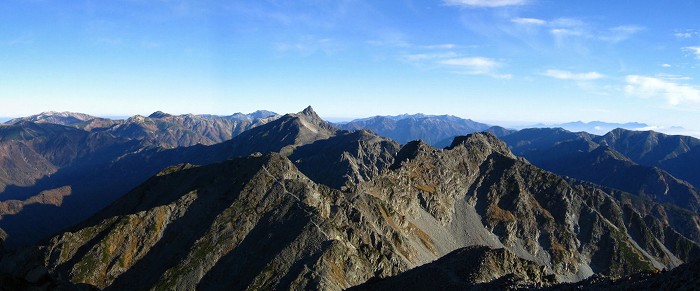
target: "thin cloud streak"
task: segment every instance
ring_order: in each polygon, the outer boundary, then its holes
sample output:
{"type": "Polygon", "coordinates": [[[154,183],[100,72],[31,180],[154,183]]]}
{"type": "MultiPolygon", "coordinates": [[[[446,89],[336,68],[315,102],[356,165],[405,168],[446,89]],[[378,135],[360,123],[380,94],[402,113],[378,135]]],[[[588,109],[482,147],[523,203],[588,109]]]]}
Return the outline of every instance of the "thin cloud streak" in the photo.
{"type": "Polygon", "coordinates": [[[549,70],[545,71],[543,75],[557,79],[565,80],[586,81],[590,81],[599,79],[605,76],[597,72],[578,73],[574,73],[567,71],[552,69],[549,70]]]}
{"type": "Polygon", "coordinates": [[[509,74],[498,74],[497,69],[501,67],[502,63],[489,58],[481,57],[463,57],[461,58],[455,58],[438,61],[437,64],[454,67],[462,70],[461,72],[474,75],[484,75],[501,79],[509,79],[513,76],[509,74]]]}
{"type": "Polygon", "coordinates": [[[700,46],[692,46],[688,47],[684,47],[683,50],[689,52],[694,55],[696,59],[700,60],[700,46]]]}
{"type": "Polygon", "coordinates": [[[547,21],[541,19],[531,18],[513,18],[512,20],[511,18],[511,22],[522,25],[534,25],[539,26],[548,24],[547,23],[547,21]]]}
{"type": "Polygon", "coordinates": [[[530,2],[527,0],[446,0],[443,2],[447,5],[453,6],[474,7],[491,7],[491,8],[495,7],[518,6],[527,4],[530,2]]]}

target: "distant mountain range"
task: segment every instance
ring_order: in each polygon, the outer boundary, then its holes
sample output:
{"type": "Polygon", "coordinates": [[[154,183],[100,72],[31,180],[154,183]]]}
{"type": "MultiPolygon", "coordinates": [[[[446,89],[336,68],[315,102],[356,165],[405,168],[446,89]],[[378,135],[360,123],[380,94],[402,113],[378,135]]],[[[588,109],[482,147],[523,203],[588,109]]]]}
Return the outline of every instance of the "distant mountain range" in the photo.
{"type": "Polygon", "coordinates": [[[139,157],[168,148],[189,146],[199,144],[215,144],[229,139],[248,129],[278,118],[274,113],[260,111],[249,115],[236,114],[226,117],[219,117],[188,115],[175,116],[157,112],[148,117],[137,116],[124,120],[110,120],[77,113],[44,113],[26,118],[14,119],[0,126],[0,184],[0,227],[10,234],[6,242],[11,245],[30,243],[81,220],[108,204],[164,167],[171,165],[167,160],[161,163],[149,163],[139,157]],[[48,196],[52,199],[36,199],[48,196]]]}
{"type": "Polygon", "coordinates": [[[420,139],[429,144],[441,147],[448,146],[454,137],[471,133],[483,131],[491,126],[470,120],[448,115],[439,115],[441,116],[419,114],[409,115],[405,114],[396,116],[378,116],[367,118],[354,120],[343,124],[337,124],[340,128],[348,130],[367,129],[380,135],[388,137],[400,143],[404,144],[411,141],[420,139]]]}
{"type": "Polygon", "coordinates": [[[525,126],[520,128],[562,128],[574,132],[586,132],[594,134],[604,134],[612,130],[619,128],[631,130],[641,130],[651,127],[647,124],[635,122],[623,123],[611,123],[599,121],[584,122],[580,121],[572,122],[557,124],[542,124],[542,123],[529,126],[525,126]]]}
{"type": "Polygon", "coordinates": [[[511,130],[448,116],[409,115],[371,118],[342,125],[343,129],[320,118],[310,106],[299,113],[279,115],[268,112],[227,116],[151,114],[117,121],[75,114],[43,114],[0,126],[0,216],[0,239],[12,250],[0,250],[0,283],[20,289],[95,288],[112,290],[153,289],[182,290],[274,289],[373,290],[378,289],[563,288],[604,286],[625,275],[627,286],[638,286],[643,277],[657,282],[684,277],[695,268],[682,264],[700,259],[700,223],[696,168],[700,141],[694,138],[618,129],[600,135],[554,128],[511,130]],[[667,275],[654,277],[655,271],[680,267],[667,275]],[[456,133],[444,147],[434,147],[429,143],[442,143],[456,133]]]}

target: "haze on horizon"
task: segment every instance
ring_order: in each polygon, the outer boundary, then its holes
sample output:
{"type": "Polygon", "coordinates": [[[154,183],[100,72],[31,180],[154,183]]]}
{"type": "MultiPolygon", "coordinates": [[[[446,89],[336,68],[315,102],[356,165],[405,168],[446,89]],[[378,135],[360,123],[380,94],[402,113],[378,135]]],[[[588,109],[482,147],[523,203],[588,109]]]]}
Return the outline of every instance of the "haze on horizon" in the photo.
{"type": "Polygon", "coordinates": [[[280,113],[295,112],[310,104],[325,118],[346,118],[409,113],[449,114],[484,122],[504,121],[557,123],[573,121],[640,122],[659,127],[682,126],[689,132],[700,132],[700,91],[698,68],[700,64],[700,22],[696,21],[700,3],[693,1],[612,1],[608,3],[584,1],[522,0],[431,0],[376,1],[360,0],[322,1],[207,1],[183,0],[161,1],[123,0],[105,2],[90,0],[25,1],[7,0],[0,9],[0,64],[0,116],[17,117],[48,111],[70,111],[102,116],[146,115],[158,110],[175,114],[191,113],[227,115],[264,109],[280,113]]]}

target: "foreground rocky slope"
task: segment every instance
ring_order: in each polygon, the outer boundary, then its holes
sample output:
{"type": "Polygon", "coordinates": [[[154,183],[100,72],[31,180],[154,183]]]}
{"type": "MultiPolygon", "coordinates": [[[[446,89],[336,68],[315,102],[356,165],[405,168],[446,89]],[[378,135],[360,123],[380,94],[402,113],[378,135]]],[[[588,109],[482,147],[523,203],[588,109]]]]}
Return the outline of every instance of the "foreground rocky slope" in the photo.
{"type": "Polygon", "coordinates": [[[526,288],[549,285],[555,283],[555,278],[547,273],[543,267],[518,257],[505,249],[493,249],[483,246],[472,246],[458,249],[433,262],[426,264],[389,278],[373,280],[349,289],[350,290],[472,290],[477,289],[488,290],[526,288]]]}
{"type": "Polygon", "coordinates": [[[486,263],[509,257],[513,265],[498,265],[489,281],[509,272],[535,282],[576,281],[594,274],[617,276],[641,271],[675,267],[700,255],[698,245],[678,233],[666,222],[638,211],[618,194],[563,179],[515,157],[503,142],[488,133],[456,138],[449,149],[439,150],[420,142],[409,143],[401,149],[391,167],[345,186],[343,191],[319,184],[300,171],[288,158],[281,154],[255,155],[208,166],[198,167],[186,164],[165,170],[77,228],[55,237],[43,248],[46,264],[52,271],[73,281],[110,289],[313,289],[338,290],[361,284],[372,278],[390,277],[433,261],[461,248],[480,245],[504,251],[487,251],[482,257],[486,263]]]}

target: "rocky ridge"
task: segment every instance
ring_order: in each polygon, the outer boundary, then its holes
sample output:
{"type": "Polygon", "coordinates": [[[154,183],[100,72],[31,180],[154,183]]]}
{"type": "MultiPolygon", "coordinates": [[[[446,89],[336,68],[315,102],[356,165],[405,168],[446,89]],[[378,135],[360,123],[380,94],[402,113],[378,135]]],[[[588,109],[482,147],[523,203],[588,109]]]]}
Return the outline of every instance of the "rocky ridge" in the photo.
{"type": "MultiPolygon", "coordinates": [[[[643,215],[608,192],[586,185],[572,183],[516,158],[501,141],[491,134],[474,134],[456,139],[448,150],[435,149],[421,142],[409,143],[401,149],[390,170],[382,170],[379,175],[340,191],[316,183],[301,172],[283,154],[257,155],[203,167],[185,165],[168,169],[125,196],[78,228],[54,238],[44,249],[47,264],[52,271],[69,277],[73,282],[90,284],[101,288],[182,289],[260,288],[271,289],[315,289],[336,290],[358,285],[370,279],[392,276],[435,260],[458,249],[479,245],[501,248],[530,263],[514,259],[515,269],[536,270],[532,278],[552,278],[557,281],[577,281],[595,273],[616,276],[658,268],[673,267],[698,256],[698,245],[680,235],[669,226],[651,216],[643,215]]],[[[490,257],[511,256],[504,252],[490,257]]],[[[504,267],[504,273],[514,270],[504,267]]]]}
{"type": "MultiPolygon", "coordinates": [[[[56,172],[36,186],[35,196],[43,191],[65,186],[73,188],[71,194],[63,200],[60,207],[50,204],[39,205],[34,203],[32,207],[21,207],[22,201],[8,202],[15,210],[5,213],[0,224],[9,234],[8,243],[15,246],[34,242],[86,218],[91,214],[107,205],[165,167],[183,163],[205,165],[256,153],[283,152],[287,155],[294,154],[294,160],[318,182],[338,188],[345,186],[346,182],[357,183],[378,174],[381,169],[393,163],[393,155],[398,149],[398,144],[388,139],[367,133],[359,134],[339,130],[324,122],[310,107],[299,113],[286,115],[267,124],[251,129],[228,141],[210,146],[201,145],[171,149],[149,145],[147,141],[129,140],[133,147],[126,151],[116,151],[110,155],[102,155],[103,161],[88,160],[56,172]],[[337,150],[337,156],[330,156],[324,151],[314,150],[318,145],[328,149],[328,145],[337,150]],[[321,166],[327,167],[328,173],[315,172],[311,170],[321,166]]],[[[25,200],[30,197],[20,197],[4,196],[8,199],[25,200]]],[[[62,127],[82,133],[80,130],[62,127]]]]}

